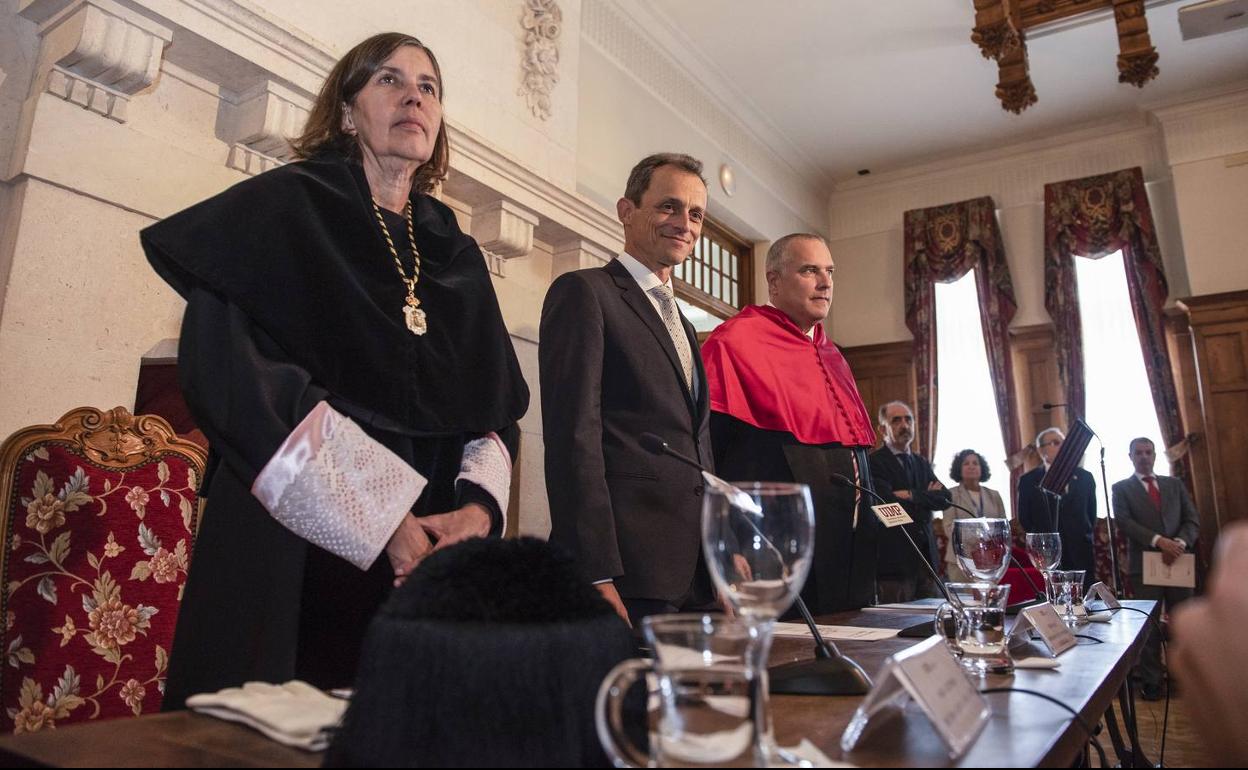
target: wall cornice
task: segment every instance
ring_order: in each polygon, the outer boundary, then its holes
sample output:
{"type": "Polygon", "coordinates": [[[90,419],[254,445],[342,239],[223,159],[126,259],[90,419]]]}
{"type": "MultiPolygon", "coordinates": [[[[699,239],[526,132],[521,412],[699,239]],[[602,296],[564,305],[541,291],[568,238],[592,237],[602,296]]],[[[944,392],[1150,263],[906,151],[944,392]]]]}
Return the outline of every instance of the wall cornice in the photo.
{"type": "MultiPolygon", "coordinates": [[[[169,75],[221,100],[217,123],[212,129],[229,147],[221,166],[245,173],[259,173],[290,157],[284,140],[303,119],[337,56],[330,47],[267,15],[262,9],[240,0],[19,0],[20,15],[45,29],[79,7],[116,9],[112,14],[164,42],[176,41],[155,65],[167,67],[169,75]]],[[[531,212],[532,235],[520,236],[516,217],[509,217],[507,234],[516,244],[500,241],[500,255],[513,258],[526,251],[517,244],[533,237],[554,246],[580,239],[610,253],[618,249],[623,234],[612,213],[597,204],[550,181],[454,121],[446,121],[452,149],[451,176],[447,183],[449,195],[485,210],[495,207],[531,212]]],[[[135,196],[116,204],[157,219],[193,201],[135,196]]],[[[38,164],[14,168],[9,178],[25,173],[74,190],[78,180],[64,177],[62,165],[38,164]]],[[[110,201],[108,190],[84,189],[84,193],[110,201]]],[[[125,85],[146,88],[141,80],[133,79],[125,85]]],[[[34,122],[36,109],[32,104],[28,121],[34,122]]],[[[27,147],[18,156],[25,159],[27,147]]]]}
{"type": "Polygon", "coordinates": [[[1171,166],[1226,156],[1248,150],[1248,83],[1241,89],[1213,97],[1157,108],[1153,112],[1163,128],[1167,153],[1171,166]]]}
{"type": "Polygon", "coordinates": [[[1045,184],[1140,165],[1148,182],[1168,178],[1169,172],[1159,128],[1141,115],[1111,123],[1084,127],[1063,134],[956,157],[841,184],[831,196],[829,210],[831,239],[844,239],[901,228],[901,213],[907,210],[991,195],[999,209],[1042,203],[1045,184]]]}
{"type": "Polygon", "coordinates": [[[839,182],[829,199],[830,236],[836,240],[901,228],[901,211],[992,194],[999,209],[1042,203],[1044,184],[1140,165],[1148,182],[1169,180],[1173,165],[1231,155],[1248,149],[1248,83],[1241,86],[1225,87],[1184,102],[1154,106],[1150,110],[1109,121],[1090,124],[1050,136],[944,158],[877,175],[839,182]]]}
{"type": "Polygon", "coordinates": [[[665,103],[691,127],[721,149],[725,156],[749,169],[762,187],[791,210],[798,218],[816,226],[824,219],[822,214],[831,185],[821,174],[811,171],[816,166],[791,148],[782,152],[760,137],[760,132],[775,134],[761,125],[751,125],[737,116],[738,110],[729,108],[720,94],[686,66],[690,55],[675,42],[661,40],[659,26],[646,6],[612,0],[583,0],[582,39],[640,83],[657,98],[665,103]],[[682,51],[679,57],[670,52],[672,48],[682,51]]]}

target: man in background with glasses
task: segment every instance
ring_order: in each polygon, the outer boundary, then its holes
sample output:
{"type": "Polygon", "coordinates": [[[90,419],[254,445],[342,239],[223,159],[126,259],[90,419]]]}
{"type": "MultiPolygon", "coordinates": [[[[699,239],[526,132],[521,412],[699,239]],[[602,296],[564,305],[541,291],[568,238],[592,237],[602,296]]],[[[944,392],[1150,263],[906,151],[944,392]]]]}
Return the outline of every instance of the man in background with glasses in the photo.
{"type": "Polygon", "coordinates": [[[1096,483],[1091,473],[1082,468],[1077,468],[1061,494],[1060,509],[1055,498],[1041,490],[1040,483],[1059,451],[1065,438],[1063,431],[1056,427],[1050,427],[1041,432],[1036,439],[1035,444],[1043,463],[1020,478],[1018,490],[1019,521],[1025,532],[1060,532],[1062,545],[1061,570],[1085,570],[1085,589],[1097,580],[1093,541],[1093,535],[1097,518],[1096,483]]]}

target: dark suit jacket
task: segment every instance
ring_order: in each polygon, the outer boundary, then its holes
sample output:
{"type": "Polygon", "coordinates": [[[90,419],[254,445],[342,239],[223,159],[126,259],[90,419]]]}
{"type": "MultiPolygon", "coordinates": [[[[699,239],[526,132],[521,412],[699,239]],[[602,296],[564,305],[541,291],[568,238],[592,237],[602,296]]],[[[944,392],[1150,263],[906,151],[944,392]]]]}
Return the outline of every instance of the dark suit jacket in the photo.
{"type": "Polygon", "coordinates": [[[701,514],[703,482],[699,471],[669,457],[652,455],[639,446],[639,433],[655,433],[676,450],[713,468],[708,422],[707,386],[693,327],[682,318],[692,349],[698,398],[695,402],[685,384],[673,342],[655,309],[623,265],[614,260],[604,267],[570,272],[559,277],[549,289],[542,312],[539,351],[546,480],[552,522],[551,541],[573,552],[587,580],[613,579],[622,598],[660,600],[679,605],[693,591],[713,597],[701,558],[701,514]]]}
{"type": "Polygon", "coordinates": [[[1160,550],[1152,547],[1151,542],[1154,535],[1182,539],[1190,551],[1199,533],[1199,518],[1193,502],[1186,488],[1179,479],[1167,476],[1155,476],[1161,496],[1161,510],[1154,505],[1144,485],[1133,476],[1113,484],[1112,501],[1116,521],[1130,541],[1130,574],[1142,575],[1142,551],[1147,550],[1160,550]]]}
{"type": "MultiPolygon", "coordinates": [[[[928,491],[929,484],[937,479],[929,462],[917,454],[911,455],[916,466],[917,484],[913,484],[901,460],[885,445],[870,455],[871,476],[877,493],[887,501],[900,503],[915,523],[903,525],[934,568],[939,564],[932,524],[932,510],[945,510],[950,504],[950,492],[946,489],[928,491]],[[898,499],[893,493],[897,490],[910,490],[911,500],[898,499]]],[[[926,572],[914,551],[898,527],[883,530],[879,541],[877,577],[888,580],[909,579],[926,572]]]]}
{"type": "Polygon", "coordinates": [[[1042,465],[1020,477],[1018,492],[1018,509],[1019,521],[1025,532],[1053,532],[1055,512],[1059,519],[1057,530],[1061,535],[1062,553],[1060,569],[1089,571],[1086,579],[1090,582],[1095,581],[1095,562],[1093,538],[1097,515],[1096,484],[1092,474],[1083,468],[1076,469],[1061,499],[1060,511],[1052,500],[1038,487],[1046,471],[1042,465]]]}

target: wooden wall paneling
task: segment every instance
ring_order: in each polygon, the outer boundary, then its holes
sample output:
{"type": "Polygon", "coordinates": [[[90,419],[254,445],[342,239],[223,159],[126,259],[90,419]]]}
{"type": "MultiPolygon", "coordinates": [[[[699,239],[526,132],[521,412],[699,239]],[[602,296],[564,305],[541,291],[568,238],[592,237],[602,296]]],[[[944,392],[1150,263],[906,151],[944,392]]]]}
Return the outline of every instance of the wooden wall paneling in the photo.
{"type": "MultiPolygon", "coordinates": [[[[913,409],[917,396],[917,386],[912,341],[899,342],[843,348],[842,351],[853,373],[861,395],[874,424],[880,405],[895,400],[906,401],[913,409]]],[[[878,446],[881,440],[877,428],[876,437],[878,446]]]]}
{"type": "Polygon", "coordinates": [[[1200,395],[1194,340],[1187,308],[1182,305],[1167,311],[1166,324],[1167,342],[1184,428],[1189,440],[1188,454],[1194,501],[1199,511],[1208,511],[1212,522],[1215,509],[1214,491],[1205,417],[1200,395]]]}
{"type": "Polygon", "coordinates": [[[1193,334],[1190,325],[1189,310],[1180,302],[1177,307],[1167,310],[1165,320],[1167,344],[1185,433],[1188,438],[1188,450],[1187,457],[1194,502],[1200,517],[1200,535],[1195,547],[1197,558],[1197,588],[1201,593],[1212,561],[1213,548],[1218,532],[1215,499],[1207,429],[1200,393],[1193,334]]]}
{"type": "Polygon", "coordinates": [[[1034,449],[1034,438],[1040,430],[1055,425],[1065,428],[1067,423],[1067,411],[1063,406],[1049,411],[1043,408],[1044,403],[1062,403],[1065,399],[1058,372],[1052,324],[1040,324],[1029,326],[1012,328],[1010,332],[1013,362],[1020,421],[1020,430],[1023,440],[1033,447],[1024,465],[1024,471],[1034,468],[1041,461],[1034,449]]]}
{"type": "Polygon", "coordinates": [[[1213,532],[1232,520],[1248,518],[1248,511],[1241,488],[1231,486],[1241,479],[1248,464],[1248,385],[1248,291],[1189,298],[1183,302],[1190,310],[1190,326],[1201,402],[1204,414],[1205,436],[1213,490],[1213,521],[1206,523],[1211,512],[1202,509],[1202,534],[1209,527],[1213,532]]]}

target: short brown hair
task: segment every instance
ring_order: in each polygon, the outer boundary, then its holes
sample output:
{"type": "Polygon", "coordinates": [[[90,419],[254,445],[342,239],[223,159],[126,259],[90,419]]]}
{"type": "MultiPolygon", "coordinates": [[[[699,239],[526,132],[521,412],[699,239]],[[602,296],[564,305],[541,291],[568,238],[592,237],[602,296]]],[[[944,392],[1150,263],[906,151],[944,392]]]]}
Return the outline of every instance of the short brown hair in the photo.
{"type": "Polygon", "coordinates": [[[830,249],[828,241],[821,236],[813,233],[799,233],[787,234],[776,241],[769,247],[765,260],[765,273],[779,272],[788,256],[787,252],[791,244],[799,241],[810,240],[819,242],[830,249]]]}
{"type": "MultiPolygon", "coordinates": [[[[424,51],[431,61],[437,81],[438,99],[444,101],[445,93],[440,66],[434,53],[417,38],[403,33],[391,32],[375,35],[356,45],[334,65],[322,88],[310,113],[302,134],[291,141],[296,157],[304,159],[331,152],[356,161],[361,157],[358,139],[342,130],[343,104],[352,104],[358,94],[384,63],[402,46],[414,46],[424,51]]],[[[428,193],[446,177],[449,165],[449,144],[443,115],[431,158],[417,170],[413,184],[415,190],[428,193]]]]}
{"type": "Polygon", "coordinates": [[[1132,439],[1129,445],[1129,454],[1134,452],[1134,449],[1137,444],[1146,443],[1154,447],[1155,452],[1155,444],[1149,437],[1138,437],[1133,439],[1132,439]]]}
{"type": "Polygon", "coordinates": [[[666,165],[672,165],[697,176],[706,186],[706,180],[702,177],[703,163],[689,155],[680,153],[656,153],[645,158],[635,165],[629,175],[624,196],[634,204],[640,207],[642,198],[649,185],[655,170],[666,165]]]}

